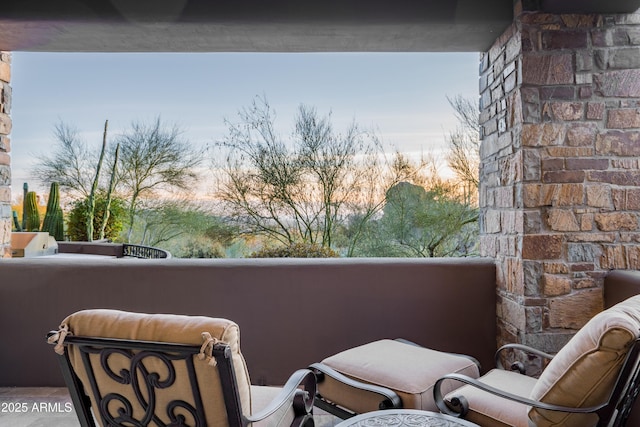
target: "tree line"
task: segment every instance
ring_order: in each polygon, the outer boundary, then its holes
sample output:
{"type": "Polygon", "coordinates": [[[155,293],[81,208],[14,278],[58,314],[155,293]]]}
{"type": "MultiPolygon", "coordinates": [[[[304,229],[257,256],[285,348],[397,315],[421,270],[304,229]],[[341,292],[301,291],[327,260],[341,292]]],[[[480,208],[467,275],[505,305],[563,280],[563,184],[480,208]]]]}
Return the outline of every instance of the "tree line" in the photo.
{"type": "Polygon", "coordinates": [[[162,247],[184,257],[259,256],[463,256],[475,254],[477,241],[478,135],[477,105],[459,96],[448,100],[459,120],[459,127],[445,136],[449,146],[446,160],[456,179],[445,180],[439,177],[437,160],[432,157],[411,158],[397,151],[389,154],[375,132],[360,127],[355,121],[342,130],[335,130],[330,113],[322,115],[312,106],[300,105],[294,118],[291,133],[283,137],[277,129],[275,112],[265,97],[257,97],[237,114],[235,120],[225,119],[227,131],[224,137],[206,150],[190,145],[179,126],[166,124],[159,117],[150,123],[134,122],[129,129],[107,141],[106,122],[102,151],[82,140],[77,129],[65,123],[56,124],[54,149],[37,157],[32,175],[42,183],[58,182],[67,202],[67,236],[74,240],[92,240],[101,226],[86,227],[109,212],[106,237],[112,240],[162,247]],[[213,175],[211,203],[202,202],[195,194],[195,187],[203,178],[204,169],[213,175]]]}

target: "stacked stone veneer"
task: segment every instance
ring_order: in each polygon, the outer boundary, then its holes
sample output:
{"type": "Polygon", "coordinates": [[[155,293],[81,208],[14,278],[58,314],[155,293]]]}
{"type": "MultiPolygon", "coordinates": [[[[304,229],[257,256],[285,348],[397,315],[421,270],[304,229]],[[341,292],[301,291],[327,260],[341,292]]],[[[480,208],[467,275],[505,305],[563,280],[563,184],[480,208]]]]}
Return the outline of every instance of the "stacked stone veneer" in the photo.
{"type": "Polygon", "coordinates": [[[0,258],[10,256],[11,221],[11,192],[10,187],[11,181],[10,158],[9,154],[10,150],[10,141],[8,136],[11,130],[11,120],[9,115],[11,106],[11,89],[9,85],[11,70],[11,53],[0,51],[0,258]]]}
{"type": "Polygon", "coordinates": [[[554,15],[519,11],[514,23],[480,59],[480,101],[482,130],[480,192],[481,218],[481,253],[496,258],[498,267],[498,342],[521,342],[551,351],[556,350],[597,311],[601,310],[603,277],[609,269],[640,269],[640,14],[620,15],[554,15]]]}

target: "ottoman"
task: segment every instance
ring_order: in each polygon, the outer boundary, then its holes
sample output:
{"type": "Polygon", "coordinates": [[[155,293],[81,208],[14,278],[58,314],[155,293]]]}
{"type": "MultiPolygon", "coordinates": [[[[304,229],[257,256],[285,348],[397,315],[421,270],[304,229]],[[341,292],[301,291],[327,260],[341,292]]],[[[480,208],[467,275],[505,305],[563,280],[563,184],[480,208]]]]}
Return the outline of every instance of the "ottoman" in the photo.
{"type": "MultiPolygon", "coordinates": [[[[316,406],[342,418],[347,418],[357,414],[383,409],[400,408],[439,412],[434,401],[433,388],[436,381],[445,374],[454,373],[462,374],[475,378],[479,377],[479,367],[476,360],[467,356],[442,352],[418,346],[407,341],[386,339],[373,342],[338,353],[310,366],[318,378],[318,394],[316,398],[316,406]]],[[[443,390],[443,395],[452,391],[459,385],[452,381],[448,381],[444,385],[449,384],[450,390],[443,390]]]]}

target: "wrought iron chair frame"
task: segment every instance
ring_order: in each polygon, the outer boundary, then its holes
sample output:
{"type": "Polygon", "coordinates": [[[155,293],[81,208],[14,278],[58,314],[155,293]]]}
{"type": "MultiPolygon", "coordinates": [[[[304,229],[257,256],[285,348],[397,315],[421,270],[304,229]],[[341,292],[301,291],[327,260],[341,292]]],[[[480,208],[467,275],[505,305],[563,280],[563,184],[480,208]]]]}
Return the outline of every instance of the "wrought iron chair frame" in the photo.
{"type": "MultiPolygon", "coordinates": [[[[578,408],[574,407],[564,407],[533,400],[509,393],[488,385],[477,380],[460,374],[449,374],[444,376],[437,381],[434,388],[434,395],[436,403],[441,412],[464,419],[469,409],[469,402],[462,396],[456,396],[450,403],[452,407],[446,404],[441,391],[441,384],[448,380],[455,380],[472,386],[502,398],[518,402],[530,406],[546,410],[570,413],[595,413],[599,419],[597,427],[624,427],[640,390],[640,338],[635,340],[628,352],[612,391],[606,402],[598,406],[578,408]]],[[[502,368],[500,361],[500,353],[507,349],[516,349],[548,359],[554,358],[553,356],[530,347],[518,344],[509,344],[500,348],[496,353],[497,368],[502,368]]],[[[524,374],[524,367],[518,363],[510,368],[524,374]]]]}
{"type": "MultiPolygon", "coordinates": [[[[168,414],[178,406],[189,410],[198,426],[206,427],[203,404],[193,366],[193,360],[200,351],[200,346],[172,343],[87,337],[68,335],[64,341],[64,346],[75,346],[80,347],[84,368],[89,377],[90,385],[98,407],[95,415],[101,417],[104,425],[112,425],[106,421],[113,415],[106,413],[105,399],[127,401],[123,396],[100,396],[93,371],[93,365],[89,360],[89,353],[100,354],[102,369],[113,378],[122,382],[128,380],[123,376],[112,373],[106,364],[106,359],[109,354],[118,353],[133,358],[155,357],[168,364],[169,370],[173,369],[172,360],[183,360],[187,363],[195,407],[186,408],[187,403],[183,401],[171,401],[166,409],[168,414]]],[[[226,343],[216,343],[213,348],[212,354],[216,361],[219,373],[229,427],[244,427],[253,422],[263,420],[291,402],[292,397],[295,417],[292,427],[305,426],[310,427],[314,426],[312,412],[316,386],[315,376],[310,370],[302,369],[294,372],[275,399],[265,408],[258,413],[249,416],[244,414],[240,399],[230,348],[226,343]]],[[[59,363],[80,423],[81,427],[97,427],[91,409],[91,402],[69,359],[68,350],[58,357],[59,363]]],[[[184,417],[177,417],[169,426],[185,426],[184,417]]],[[[150,418],[159,426],[164,426],[155,416],[156,407],[151,407],[150,418]]],[[[156,404],[144,401],[142,396],[138,395],[139,403],[143,406],[156,404]]],[[[158,381],[156,377],[155,383],[147,383],[147,387],[155,387],[158,381]]],[[[48,337],[56,333],[51,331],[48,337]]]]}

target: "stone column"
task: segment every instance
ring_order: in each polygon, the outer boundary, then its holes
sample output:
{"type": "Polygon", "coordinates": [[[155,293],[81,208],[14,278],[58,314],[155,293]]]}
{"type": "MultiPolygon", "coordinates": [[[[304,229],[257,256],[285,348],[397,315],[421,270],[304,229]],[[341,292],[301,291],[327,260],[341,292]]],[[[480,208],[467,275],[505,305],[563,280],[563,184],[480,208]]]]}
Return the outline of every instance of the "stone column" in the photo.
{"type": "Polygon", "coordinates": [[[549,351],[556,351],[603,306],[602,290],[604,277],[609,269],[640,269],[640,14],[618,15],[556,15],[525,11],[518,4],[514,23],[481,58],[480,77],[482,141],[480,183],[481,229],[481,254],[497,259],[499,345],[508,342],[520,342],[549,351]]]}
{"type": "Polygon", "coordinates": [[[11,192],[10,145],[9,135],[11,131],[11,120],[9,115],[11,106],[11,89],[9,84],[11,75],[11,56],[9,52],[0,51],[0,258],[10,256],[10,245],[12,220],[11,203],[11,192]]]}

